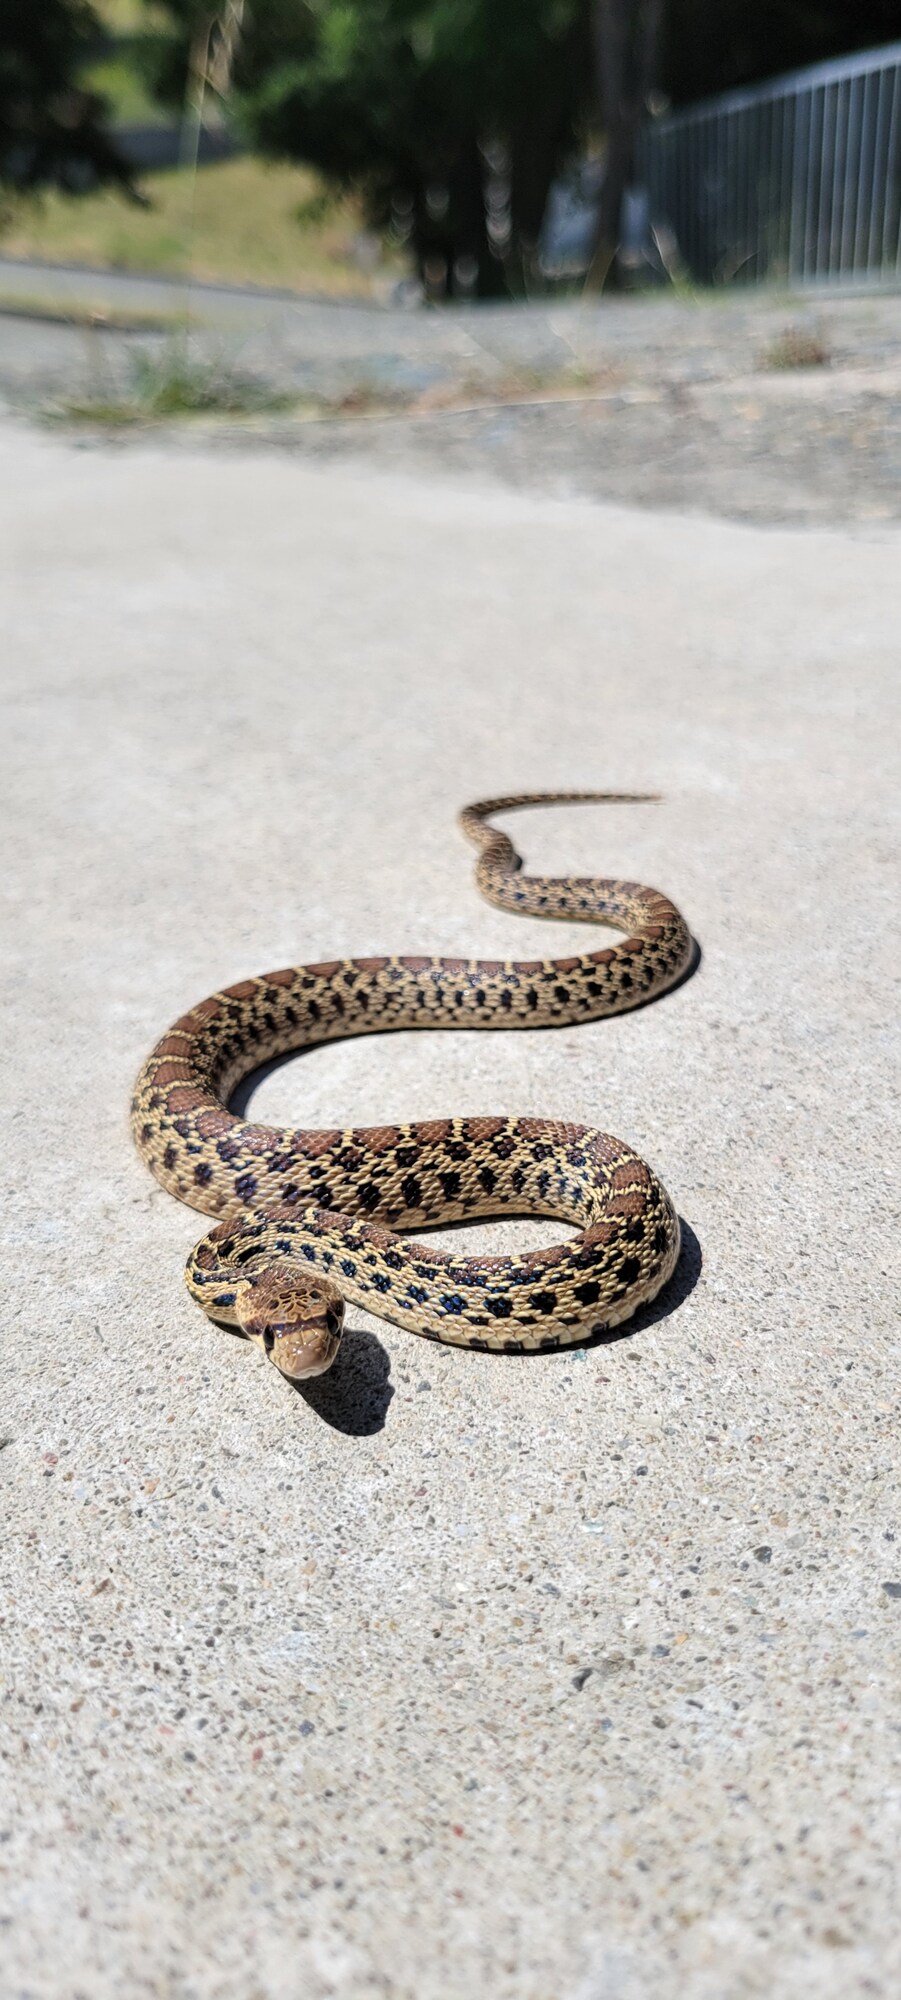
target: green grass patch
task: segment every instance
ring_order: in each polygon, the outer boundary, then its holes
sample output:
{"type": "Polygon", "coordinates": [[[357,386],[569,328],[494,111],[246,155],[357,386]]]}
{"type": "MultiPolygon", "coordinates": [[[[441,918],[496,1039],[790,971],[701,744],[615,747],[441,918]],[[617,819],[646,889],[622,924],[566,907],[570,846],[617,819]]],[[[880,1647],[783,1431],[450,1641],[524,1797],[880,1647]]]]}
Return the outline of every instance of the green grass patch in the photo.
{"type": "Polygon", "coordinates": [[[242,416],[277,413],[294,407],[297,398],[235,368],[222,359],[192,355],[184,338],[175,338],[160,354],[139,354],[131,358],[128,386],[120,393],[99,378],[94,392],[80,398],[62,399],[45,413],[57,421],[87,423],[104,427],[123,427],[205,415],[242,416]]]}
{"type": "Polygon", "coordinates": [[[335,195],[312,170],[266,163],[248,156],[200,167],[193,196],[188,169],[145,176],[141,184],[151,203],[147,209],[135,207],[113,188],[75,199],[53,191],[18,205],[0,242],[0,251],[21,258],[183,277],[191,271],[200,280],[248,283],[328,296],[371,298],[375,283],[404,276],[407,266],[396,253],[381,256],[374,273],[362,267],[357,248],[364,222],[356,202],[335,195]]]}

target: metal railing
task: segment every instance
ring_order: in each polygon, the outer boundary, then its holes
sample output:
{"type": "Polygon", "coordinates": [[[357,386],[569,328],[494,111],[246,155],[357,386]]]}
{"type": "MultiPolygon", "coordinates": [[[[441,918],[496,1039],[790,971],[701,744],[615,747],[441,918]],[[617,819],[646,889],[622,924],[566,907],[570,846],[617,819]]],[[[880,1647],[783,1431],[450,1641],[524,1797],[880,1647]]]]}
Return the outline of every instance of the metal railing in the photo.
{"type": "Polygon", "coordinates": [[[755,87],[725,94],[648,124],[639,143],[638,178],[648,190],[650,219],[659,231],[672,233],[678,254],[694,278],[705,283],[774,280],[804,283],[898,279],[901,274],[901,42],[812,67],[755,87]]]}

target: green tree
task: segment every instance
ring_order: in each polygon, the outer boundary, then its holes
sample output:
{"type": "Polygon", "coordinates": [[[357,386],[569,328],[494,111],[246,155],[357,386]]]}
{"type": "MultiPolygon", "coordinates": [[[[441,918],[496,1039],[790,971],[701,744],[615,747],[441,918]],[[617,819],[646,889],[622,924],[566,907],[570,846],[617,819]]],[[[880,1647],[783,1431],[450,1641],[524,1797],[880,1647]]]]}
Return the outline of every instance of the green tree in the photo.
{"type": "Polygon", "coordinates": [[[6,206],[14,193],[51,183],[70,193],[81,193],[104,181],[115,181],[136,199],[129,168],[105,127],[103,100],[79,85],[80,72],[102,43],[101,25],[87,0],[41,0],[29,6],[21,0],[0,0],[0,201],[6,206]]]}
{"type": "MultiPolygon", "coordinates": [[[[362,195],[371,224],[407,239],[430,294],[489,296],[520,288],[532,267],[548,188],[591,110],[593,91],[585,0],[328,0],[317,6],[301,0],[256,0],[232,76],[240,118],[253,144],[272,155],[303,160],[362,195]]],[[[174,101],[182,90],[186,47],[205,17],[195,0],[168,0],[175,28],[159,79],[174,101]]]]}
{"type": "MultiPolygon", "coordinates": [[[[607,153],[589,284],[615,282],[623,197],[633,171],[635,144],[652,89],[682,102],[896,34],[899,0],[701,0],[251,0],[231,73],[233,108],[252,145],[275,156],[306,161],[362,196],[371,223],[408,241],[430,297],[519,293],[537,278],[536,246],[549,188],[561,167],[600,139],[607,153]]],[[[217,10],[208,0],[164,0],[172,26],[169,35],[151,37],[158,91],[174,105],[183,101],[191,52],[208,45],[217,10]]]]}

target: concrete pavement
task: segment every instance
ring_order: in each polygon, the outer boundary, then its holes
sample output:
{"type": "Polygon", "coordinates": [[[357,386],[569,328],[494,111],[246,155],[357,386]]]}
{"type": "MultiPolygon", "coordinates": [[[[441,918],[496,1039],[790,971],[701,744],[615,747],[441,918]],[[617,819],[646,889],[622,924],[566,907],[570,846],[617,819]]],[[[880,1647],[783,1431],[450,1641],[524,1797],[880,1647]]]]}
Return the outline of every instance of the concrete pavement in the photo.
{"type": "MultiPolygon", "coordinates": [[[[831,293],[790,299],[774,291],[739,291],[694,299],[665,295],[414,312],[237,288],[197,286],[191,294],[192,326],[187,355],[202,386],[237,389],[237,415],[205,418],[210,440],[229,450],[266,445],[315,461],[366,459],[383,470],[429,477],[447,471],[524,490],[768,522],[783,520],[813,525],[901,519],[901,315],[897,296],[831,293]],[[822,365],[783,366],[806,343],[822,365]]],[[[147,411],[146,374],[183,372],[184,354],[171,343],[187,297],[182,287],[159,278],[0,261],[0,407],[47,415],[80,409],[83,436],[115,432],[115,406],[147,411]]],[[[168,440],[195,446],[199,425],[181,421],[168,440]]]]}
{"type": "MultiPolygon", "coordinates": [[[[892,1213],[897,674],[897,529],[767,530],[308,465],[275,454],[78,446],[10,426],[3,432],[4,773],[7,1041],[14,1048],[7,1133],[2,1484],[5,1538],[0,1879],[4,1992],[21,2000],[185,1999],[650,2000],[894,1994],[899,1974],[895,1888],[901,1797],[897,1679],[901,1584],[892,1213]],[[252,1098],[259,1119],[328,1122],[492,1110],[591,1119],[630,1140],[657,1166],[688,1225],[687,1253],[670,1294],[609,1346],[530,1362],[443,1351],[355,1312],[337,1370],[300,1396],[253,1349],[202,1320],[181,1284],[182,1259],[204,1223],[152,1184],[129,1146],[126,1101],[141,1058],[170,1018],[225,980],[295,959],[388,949],[528,955],[584,935],[516,921],[478,901],[454,810],[485,791],[559,784],[661,789],[662,805],[524,814],[514,824],[531,866],[638,876],[675,896],[703,946],[696,977],[647,1011],[552,1035],[392,1037],[328,1048],[266,1077],[252,1098]]],[[[525,1225],[473,1230],[474,1248],[537,1238],[525,1225]]]]}

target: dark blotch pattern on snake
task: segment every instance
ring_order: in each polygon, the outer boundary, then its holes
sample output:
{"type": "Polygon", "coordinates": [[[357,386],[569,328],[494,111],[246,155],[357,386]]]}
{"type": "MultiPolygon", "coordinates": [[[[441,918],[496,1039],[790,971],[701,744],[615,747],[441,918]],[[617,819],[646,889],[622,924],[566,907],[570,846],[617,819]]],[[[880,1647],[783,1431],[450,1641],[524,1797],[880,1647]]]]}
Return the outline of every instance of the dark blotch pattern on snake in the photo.
{"type": "Polygon", "coordinates": [[[673,986],[687,967],[693,945],[676,906],[654,889],[621,880],[524,877],[518,854],[490,817],[519,806],[635,796],[567,793],[496,799],[465,808],[460,827],[480,851],[475,878],[483,895],[507,911],[610,925],[628,934],[613,946],[561,959],[499,962],[428,957],[372,957],[295,966],[240,982],[208,997],[174,1023],[144,1063],[131,1107],[137,1149],[166,1190],[220,1220],[191,1254],[185,1275],[193,1296],[211,1317],[242,1327],[293,1380],[323,1371],[339,1349],[345,1299],[419,1334],[474,1349],[520,1353],[568,1346],[627,1319],[665,1284],[678,1259],[679,1225],[670,1198],[650,1168],[624,1142],[595,1130],[546,1118],[468,1117],[359,1129],[276,1129],[245,1122],[226,1108],[240,1078],[275,1055],[348,1036],[410,1027],[497,1029],[578,1023],[635,1007],[673,986]],[[400,1231],[510,1214],[554,1217],[576,1226],[578,1235],[558,1246],[514,1257],[465,1257],[402,1238],[400,1231]]]}

